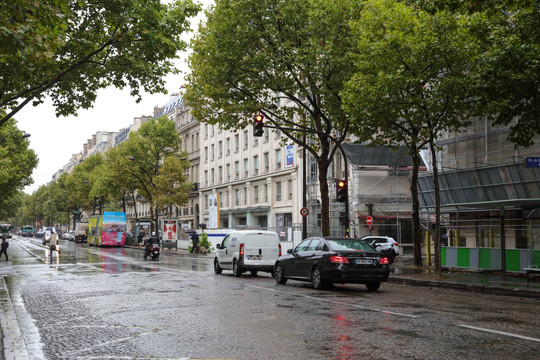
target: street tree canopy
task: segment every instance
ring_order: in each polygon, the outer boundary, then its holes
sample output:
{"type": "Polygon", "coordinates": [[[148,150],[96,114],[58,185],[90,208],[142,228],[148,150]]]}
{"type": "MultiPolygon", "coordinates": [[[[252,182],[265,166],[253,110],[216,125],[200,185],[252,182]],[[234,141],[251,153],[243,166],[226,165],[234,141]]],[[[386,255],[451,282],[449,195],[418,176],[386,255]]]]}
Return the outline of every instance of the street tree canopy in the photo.
{"type": "Polygon", "coordinates": [[[0,109],[7,112],[0,117],[0,126],[30,102],[36,105],[42,102],[47,95],[52,98],[57,116],[75,114],[79,108],[88,108],[92,106],[98,89],[113,86],[119,88],[130,87],[132,95],[139,101],[141,88],[150,93],[165,92],[163,76],[176,71],[172,62],[180,51],[185,49],[187,44],[180,37],[189,27],[188,18],[197,14],[199,7],[190,0],[177,0],[168,5],[162,4],[160,0],[125,0],[103,1],[71,0],[41,1],[25,0],[0,1],[0,77],[2,84],[0,91],[0,109]]]}
{"type": "Polygon", "coordinates": [[[329,195],[327,173],[337,148],[330,135],[340,143],[346,138],[350,119],[342,109],[341,89],[353,72],[353,63],[346,56],[354,41],[348,26],[349,21],[360,16],[361,2],[350,0],[294,0],[284,1],[262,0],[218,0],[214,8],[207,12],[207,22],[201,25],[192,45],[193,51],[189,63],[191,70],[184,99],[193,109],[193,113],[199,121],[217,124],[226,129],[241,129],[251,125],[253,116],[258,113],[265,115],[265,124],[279,127],[285,136],[308,150],[317,159],[321,196],[322,233],[329,236],[329,195]]]}
{"type": "MultiPolygon", "coordinates": [[[[22,137],[22,132],[16,126],[15,122],[12,118],[4,126],[0,127],[0,138],[4,138],[0,142],[0,207],[4,205],[2,201],[7,200],[25,187],[33,182],[31,176],[34,169],[38,163],[38,159],[34,150],[30,149],[28,141],[22,137]]],[[[0,117],[2,113],[0,110],[0,117]]]]}
{"type": "Polygon", "coordinates": [[[468,120],[475,107],[469,97],[471,85],[469,77],[470,64],[477,52],[471,37],[467,31],[466,20],[449,11],[438,11],[430,13],[410,7],[400,1],[390,0],[366,0],[362,20],[352,23],[352,30],[358,40],[355,48],[353,57],[358,69],[346,87],[344,94],[346,109],[358,119],[351,124],[351,131],[363,141],[375,144],[404,144],[413,158],[413,168],[410,185],[413,205],[413,235],[416,265],[421,265],[421,234],[417,182],[420,163],[420,148],[429,143],[434,159],[436,155],[435,141],[444,131],[458,131],[469,124],[468,120]]]}

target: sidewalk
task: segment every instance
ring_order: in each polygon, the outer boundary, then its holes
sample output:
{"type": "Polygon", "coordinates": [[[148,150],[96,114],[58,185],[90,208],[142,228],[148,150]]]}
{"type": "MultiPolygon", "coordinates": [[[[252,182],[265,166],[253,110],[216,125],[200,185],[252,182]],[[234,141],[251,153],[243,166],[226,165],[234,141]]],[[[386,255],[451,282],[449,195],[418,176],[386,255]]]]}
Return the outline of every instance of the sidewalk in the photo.
{"type": "MultiPolygon", "coordinates": [[[[472,271],[465,269],[456,269],[443,268],[441,276],[437,276],[433,268],[416,269],[413,264],[413,260],[412,256],[398,256],[391,266],[391,273],[388,282],[414,286],[421,286],[446,288],[483,293],[513,296],[533,298],[540,298],[540,281],[537,279],[527,283],[524,273],[507,273],[506,281],[502,281],[502,277],[500,272],[484,272],[472,271]]],[[[172,248],[161,251],[163,255],[172,255],[204,257],[214,258],[213,253],[205,254],[191,254],[185,249],[177,249],[172,248]]],[[[425,258],[423,263],[425,266],[425,258]]]]}
{"type": "Polygon", "coordinates": [[[405,256],[397,256],[395,262],[391,266],[391,274],[388,282],[416,286],[440,287],[484,293],[523,297],[536,298],[540,299],[540,281],[536,280],[527,283],[524,273],[507,272],[505,281],[502,280],[502,276],[500,272],[481,272],[467,269],[449,268],[443,268],[441,276],[437,276],[433,268],[416,269],[413,264],[413,258],[405,256]]]}

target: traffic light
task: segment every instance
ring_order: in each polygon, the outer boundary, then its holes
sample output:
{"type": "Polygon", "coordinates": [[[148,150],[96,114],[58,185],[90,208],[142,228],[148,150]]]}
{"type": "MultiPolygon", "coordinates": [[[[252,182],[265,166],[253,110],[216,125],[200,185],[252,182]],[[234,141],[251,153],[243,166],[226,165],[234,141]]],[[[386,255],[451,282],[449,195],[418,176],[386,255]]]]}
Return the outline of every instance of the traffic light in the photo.
{"type": "Polygon", "coordinates": [[[336,182],[336,201],[339,202],[345,203],[347,201],[348,197],[348,189],[347,184],[344,180],[340,180],[336,182]]]}
{"type": "Polygon", "coordinates": [[[264,126],[263,122],[264,118],[264,115],[260,114],[258,114],[253,117],[254,122],[253,123],[253,135],[256,137],[262,137],[264,132],[264,126]]]}

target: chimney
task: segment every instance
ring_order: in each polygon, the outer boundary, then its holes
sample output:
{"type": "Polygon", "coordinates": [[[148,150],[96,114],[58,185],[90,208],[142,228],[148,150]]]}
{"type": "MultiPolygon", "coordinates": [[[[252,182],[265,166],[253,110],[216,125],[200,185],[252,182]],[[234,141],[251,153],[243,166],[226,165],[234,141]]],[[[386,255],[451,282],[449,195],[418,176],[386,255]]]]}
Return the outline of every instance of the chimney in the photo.
{"type": "Polygon", "coordinates": [[[88,145],[86,142],[83,146],[83,153],[87,153],[88,149],[88,145]]]}
{"type": "Polygon", "coordinates": [[[91,149],[93,146],[92,139],[88,139],[87,141],[88,149],[91,149]]]}
{"type": "Polygon", "coordinates": [[[95,145],[97,144],[97,136],[95,133],[92,137],[92,144],[95,145]]]}
{"type": "Polygon", "coordinates": [[[161,107],[155,106],[154,109],[154,116],[156,116],[165,108],[161,107]]]}

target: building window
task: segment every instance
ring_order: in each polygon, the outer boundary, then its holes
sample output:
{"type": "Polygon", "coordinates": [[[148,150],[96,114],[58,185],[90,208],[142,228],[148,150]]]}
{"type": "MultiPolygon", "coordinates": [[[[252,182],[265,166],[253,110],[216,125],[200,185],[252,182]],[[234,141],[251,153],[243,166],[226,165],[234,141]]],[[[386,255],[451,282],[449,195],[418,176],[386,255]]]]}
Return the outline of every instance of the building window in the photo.
{"type": "Polygon", "coordinates": [[[264,172],[267,173],[269,172],[270,162],[269,157],[269,153],[267,152],[266,151],[263,155],[263,160],[264,172]]]}
{"type": "Polygon", "coordinates": [[[231,145],[231,143],[230,138],[227,138],[226,141],[226,155],[230,155],[231,145]]]}
{"type": "Polygon", "coordinates": [[[277,149],[276,148],[275,153],[276,169],[281,169],[282,162],[281,155],[281,149],[277,149]]]}
{"type": "Polygon", "coordinates": [[[249,170],[248,163],[249,163],[247,158],[246,157],[243,161],[244,165],[244,177],[248,178],[247,177],[249,176],[249,170]]]}
{"type": "Polygon", "coordinates": [[[282,199],[282,195],[281,182],[276,182],[276,201],[281,201],[282,199]]]}
{"type": "Polygon", "coordinates": [[[254,175],[258,175],[259,171],[259,160],[258,156],[254,156],[253,161],[253,171],[254,175]]]}
{"type": "Polygon", "coordinates": [[[214,185],[215,183],[215,170],[213,167],[211,170],[211,185],[214,185]]]}
{"type": "Polygon", "coordinates": [[[234,137],[234,142],[235,152],[236,154],[239,150],[239,135],[237,134],[236,133],[234,137]]]}
{"type": "Polygon", "coordinates": [[[237,161],[233,164],[235,164],[235,180],[239,179],[240,169],[239,161],[237,161]]]}
{"type": "Polygon", "coordinates": [[[253,195],[254,193],[253,200],[254,200],[253,203],[256,204],[259,202],[259,186],[254,186],[254,191],[253,195]]]}
{"type": "Polygon", "coordinates": [[[230,164],[227,164],[226,167],[226,174],[227,178],[226,176],[227,181],[230,181],[231,179],[231,169],[230,164]]]}
{"type": "Polygon", "coordinates": [[[222,158],[222,154],[223,150],[222,145],[222,141],[219,141],[218,144],[218,158],[222,158]]]}
{"type": "Polygon", "coordinates": [[[221,165],[220,167],[219,165],[218,170],[219,183],[223,183],[223,170],[221,165]]]}
{"type": "Polygon", "coordinates": [[[292,180],[288,180],[288,200],[292,200],[293,198],[293,184],[292,180]]]}
{"type": "Polygon", "coordinates": [[[236,206],[239,206],[240,204],[240,191],[241,190],[237,189],[235,191],[235,202],[236,206]]]}
{"type": "Polygon", "coordinates": [[[249,148],[248,147],[249,138],[248,131],[245,131],[243,132],[244,138],[244,144],[243,148],[245,149],[249,148]]]}
{"type": "Polygon", "coordinates": [[[215,155],[215,146],[213,143],[211,146],[211,159],[213,162],[215,155]]]}

